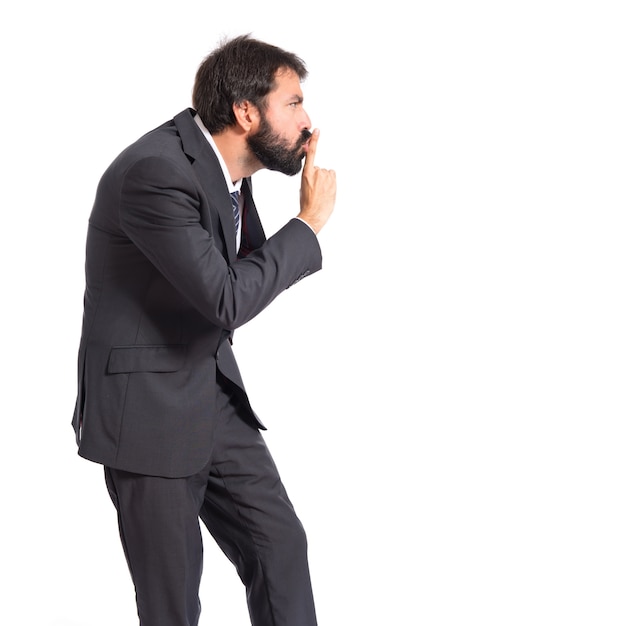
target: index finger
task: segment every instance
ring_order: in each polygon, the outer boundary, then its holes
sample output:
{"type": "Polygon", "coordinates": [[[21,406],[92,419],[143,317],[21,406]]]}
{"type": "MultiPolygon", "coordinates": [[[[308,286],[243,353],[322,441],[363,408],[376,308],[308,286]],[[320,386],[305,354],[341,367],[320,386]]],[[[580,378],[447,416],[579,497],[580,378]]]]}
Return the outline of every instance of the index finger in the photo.
{"type": "Polygon", "coordinates": [[[314,167],[314,163],[318,139],[320,133],[319,129],[314,129],[307,145],[304,167],[303,168],[303,174],[308,174],[314,167]]]}

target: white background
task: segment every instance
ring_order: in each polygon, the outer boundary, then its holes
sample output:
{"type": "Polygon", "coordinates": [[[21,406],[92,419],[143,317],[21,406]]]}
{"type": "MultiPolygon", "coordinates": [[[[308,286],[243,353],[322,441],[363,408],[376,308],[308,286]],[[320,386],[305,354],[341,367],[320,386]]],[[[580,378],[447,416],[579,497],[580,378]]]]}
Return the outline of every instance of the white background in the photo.
{"type": "MultiPolygon", "coordinates": [[[[351,3],[159,1],[7,2],[0,20],[2,54],[1,277],[2,307],[1,566],[4,577],[0,623],[46,626],[123,626],[136,624],[133,594],[101,468],[77,457],[71,429],[81,317],[85,228],[99,176],[117,153],[135,138],[189,106],[195,69],[223,35],[251,34],[300,54],[311,72],[304,86],[306,109],[321,132],[318,165],[337,169],[339,189],[335,214],[321,235],[325,270],[296,285],[235,336],[235,347],[255,408],[269,427],[267,440],[307,532],[320,626],[373,625],[416,626],[623,626],[626,622],[625,381],[626,365],[625,295],[626,25],[618,1],[474,1],[351,3]]],[[[207,536],[201,625],[239,626],[247,623],[244,592],[231,566],[207,536]]],[[[256,198],[269,235],[296,212],[299,181],[264,171],[255,177],[256,198]]]]}

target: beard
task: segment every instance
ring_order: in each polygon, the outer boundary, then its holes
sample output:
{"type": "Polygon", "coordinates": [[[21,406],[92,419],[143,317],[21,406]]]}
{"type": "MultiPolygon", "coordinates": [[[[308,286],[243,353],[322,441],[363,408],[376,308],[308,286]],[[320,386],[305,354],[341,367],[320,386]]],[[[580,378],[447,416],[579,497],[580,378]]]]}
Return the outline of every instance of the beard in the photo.
{"type": "Polygon", "coordinates": [[[293,148],[289,146],[286,140],[273,130],[265,115],[261,114],[261,120],[258,131],[254,135],[250,135],[247,139],[248,146],[254,155],[262,164],[267,169],[280,172],[289,176],[297,174],[302,169],[302,161],[305,155],[303,147],[306,142],[311,136],[310,131],[304,130],[293,148]]]}

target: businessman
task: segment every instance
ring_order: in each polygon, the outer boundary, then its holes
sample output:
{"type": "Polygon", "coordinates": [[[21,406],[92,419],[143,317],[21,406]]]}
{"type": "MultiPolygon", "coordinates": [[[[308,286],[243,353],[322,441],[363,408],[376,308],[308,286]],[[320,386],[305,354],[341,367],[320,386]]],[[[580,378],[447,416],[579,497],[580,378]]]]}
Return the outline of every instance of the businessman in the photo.
{"type": "Polygon", "coordinates": [[[283,291],[321,268],[322,260],[317,235],[334,210],[336,188],[335,172],[314,165],[319,136],[303,107],[302,82],[308,73],[304,62],[294,54],[246,35],[224,41],[200,63],[193,88],[192,107],[137,140],[113,161],[99,183],[87,233],[83,324],[78,359],[78,393],[73,422],[80,456],[103,465],[107,489],[117,510],[120,536],[134,586],[140,626],[189,626],[198,624],[202,549],[200,519],[233,565],[246,588],[249,613],[253,626],[312,626],[317,624],[308,566],[306,537],[260,432],[265,428],[251,406],[232,349],[233,331],[257,315],[283,291]],[[263,167],[292,176],[302,172],[299,205],[292,218],[269,239],[265,236],[252,195],[250,176],[263,167]]]}

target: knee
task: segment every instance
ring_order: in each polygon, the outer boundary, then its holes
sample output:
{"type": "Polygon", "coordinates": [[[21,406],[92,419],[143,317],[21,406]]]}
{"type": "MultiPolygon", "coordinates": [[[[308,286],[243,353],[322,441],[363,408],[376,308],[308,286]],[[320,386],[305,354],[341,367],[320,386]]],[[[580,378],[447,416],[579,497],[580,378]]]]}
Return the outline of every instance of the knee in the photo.
{"type": "Polygon", "coordinates": [[[292,518],[282,525],[276,534],[272,543],[272,548],[277,549],[293,556],[301,556],[306,557],[308,546],[308,539],[304,528],[300,520],[294,515],[292,518]]]}

